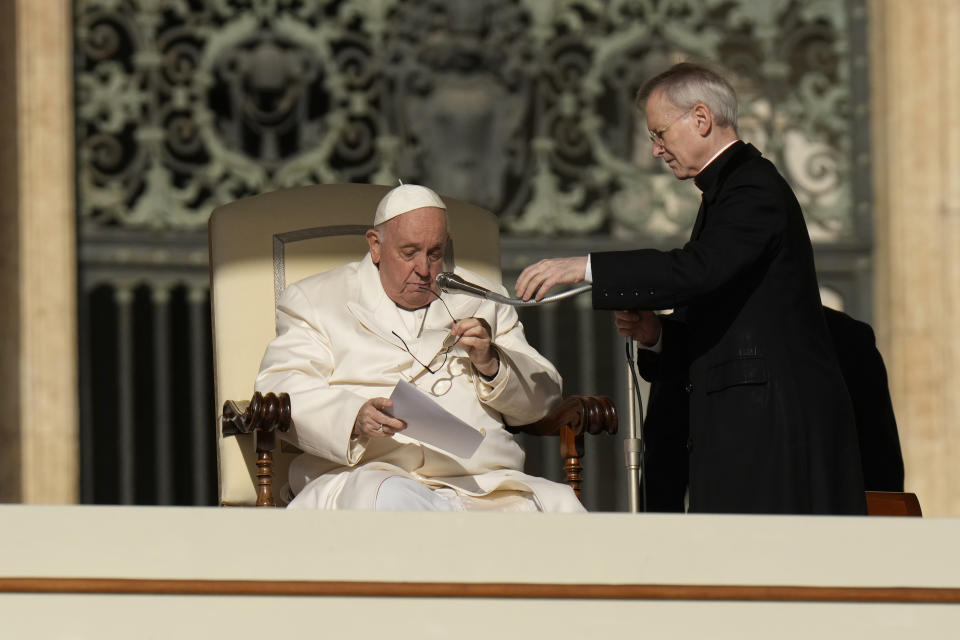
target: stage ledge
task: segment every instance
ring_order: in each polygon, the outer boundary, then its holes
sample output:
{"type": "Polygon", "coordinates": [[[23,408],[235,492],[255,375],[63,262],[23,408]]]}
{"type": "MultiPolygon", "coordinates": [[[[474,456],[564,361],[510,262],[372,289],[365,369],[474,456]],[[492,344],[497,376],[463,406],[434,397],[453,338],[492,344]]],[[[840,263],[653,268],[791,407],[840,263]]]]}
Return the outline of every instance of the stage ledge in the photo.
{"type": "MultiPolygon", "coordinates": [[[[610,629],[642,628],[723,637],[723,619],[737,620],[735,638],[768,632],[764,619],[789,624],[777,638],[835,627],[879,633],[902,626],[935,630],[960,623],[960,555],[954,551],[960,532],[959,519],[587,514],[583,515],[324,512],[229,508],[61,507],[0,505],[0,614],[35,632],[55,630],[58,618],[39,614],[44,611],[72,612],[68,628],[77,638],[85,617],[109,615],[123,632],[132,632],[122,621],[142,625],[144,611],[152,611],[150,624],[178,624],[223,609],[240,631],[251,631],[249,612],[278,605],[291,625],[300,620],[298,612],[315,619],[320,611],[367,611],[371,603],[390,616],[363,620],[366,625],[395,631],[403,617],[435,616],[437,636],[481,637],[497,631],[501,614],[530,621],[529,633],[552,629],[562,636],[594,630],[590,616],[600,615],[610,629]],[[178,618],[156,619],[157,608],[173,608],[178,618]],[[577,623],[562,614],[575,605],[577,623]],[[465,615],[472,620],[468,632],[460,627],[465,615]]],[[[355,629],[358,620],[336,615],[330,619],[355,629]]]]}

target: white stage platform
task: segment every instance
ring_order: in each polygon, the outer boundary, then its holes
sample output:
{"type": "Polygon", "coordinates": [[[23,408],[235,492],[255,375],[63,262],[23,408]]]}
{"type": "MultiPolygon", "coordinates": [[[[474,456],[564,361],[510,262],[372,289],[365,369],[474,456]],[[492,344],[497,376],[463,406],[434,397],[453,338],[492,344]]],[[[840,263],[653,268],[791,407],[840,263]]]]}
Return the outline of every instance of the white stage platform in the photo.
{"type": "Polygon", "coordinates": [[[279,637],[406,638],[610,638],[620,634],[681,638],[864,638],[951,637],[960,627],[960,519],[585,514],[581,515],[319,512],[226,508],[55,507],[0,505],[0,638],[218,638],[279,637]]]}

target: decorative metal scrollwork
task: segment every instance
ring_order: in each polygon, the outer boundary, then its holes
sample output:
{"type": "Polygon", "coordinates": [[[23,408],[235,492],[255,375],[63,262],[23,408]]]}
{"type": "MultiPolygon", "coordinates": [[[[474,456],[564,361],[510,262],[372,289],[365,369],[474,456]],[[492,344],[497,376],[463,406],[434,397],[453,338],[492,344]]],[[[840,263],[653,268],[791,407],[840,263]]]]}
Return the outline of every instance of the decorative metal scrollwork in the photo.
{"type": "Polygon", "coordinates": [[[417,181],[499,212],[505,232],[655,237],[685,232],[697,207],[690,184],[679,183],[652,158],[642,122],[636,119],[632,95],[645,78],[684,57],[713,61],[728,73],[742,97],[741,133],[778,164],[801,198],[813,236],[823,242],[853,236],[851,122],[854,117],[848,27],[850,8],[863,2],[780,0],[107,0],[76,0],[78,170],[81,230],[109,227],[181,230],[202,229],[212,207],[241,196],[284,186],[321,182],[374,182],[417,181]]]}

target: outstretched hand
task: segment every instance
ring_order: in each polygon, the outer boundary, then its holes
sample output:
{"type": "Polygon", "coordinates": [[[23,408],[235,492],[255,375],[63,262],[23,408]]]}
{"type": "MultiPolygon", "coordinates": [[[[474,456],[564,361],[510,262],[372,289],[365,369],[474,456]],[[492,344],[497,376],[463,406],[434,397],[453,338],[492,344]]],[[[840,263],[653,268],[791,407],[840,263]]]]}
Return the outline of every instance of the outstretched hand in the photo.
{"type": "Polygon", "coordinates": [[[520,275],[515,286],[515,290],[518,297],[526,301],[533,297],[538,301],[542,300],[551,288],[560,284],[574,284],[584,281],[588,257],[582,257],[545,259],[527,267],[520,275]]]}
{"type": "Polygon", "coordinates": [[[383,412],[383,409],[390,409],[393,405],[391,399],[380,397],[367,400],[361,407],[356,416],[352,433],[353,436],[373,438],[382,437],[390,437],[406,428],[406,423],[383,412]]]}

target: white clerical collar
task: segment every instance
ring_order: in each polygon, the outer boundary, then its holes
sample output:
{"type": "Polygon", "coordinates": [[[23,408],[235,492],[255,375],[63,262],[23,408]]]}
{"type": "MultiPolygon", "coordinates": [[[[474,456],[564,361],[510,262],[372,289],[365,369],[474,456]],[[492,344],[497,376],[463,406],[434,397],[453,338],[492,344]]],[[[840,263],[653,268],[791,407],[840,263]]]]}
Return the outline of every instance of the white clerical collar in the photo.
{"type": "Polygon", "coordinates": [[[423,307],[413,310],[408,310],[403,308],[398,305],[397,309],[406,329],[411,337],[418,337],[427,311],[427,307],[423,307]]]}
{"type": "Polygon", "coordinates": [[[737,142],[739,142],[739,139],[735,139],[730,142],[717,151],[701,168],[698,172],[698,174],[702,172],[708,166],[718,157],[731,146],[737,142]]]}

